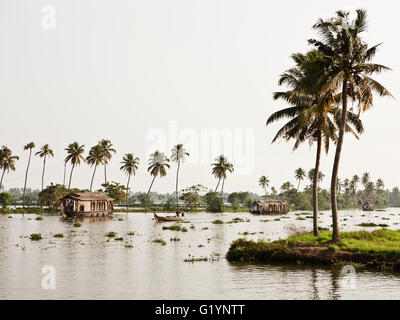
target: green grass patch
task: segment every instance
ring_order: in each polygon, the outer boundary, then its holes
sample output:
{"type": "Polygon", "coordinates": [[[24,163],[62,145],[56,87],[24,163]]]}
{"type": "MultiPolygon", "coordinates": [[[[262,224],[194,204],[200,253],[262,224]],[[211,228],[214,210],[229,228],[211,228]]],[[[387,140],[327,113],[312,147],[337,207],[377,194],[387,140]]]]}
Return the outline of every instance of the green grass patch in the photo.
{"type": "Polygon", "coordinates": [[[58,234],[54,234],[54,237],[57,238],[62,238],[65,236],[61,233],[56,233],[58,234]]]}
{"type": "Polygon", "coordinates": [[[214,224],[223,224],[224,222],[222,220],[218,219],[211,222],[214,224]]]}
{"type": "Polygon", "coordinates": [[[117,233],[118,232],[116,232],[111,231],[107,233],[106,236],[109,237],[116,237],[117,233]]]}

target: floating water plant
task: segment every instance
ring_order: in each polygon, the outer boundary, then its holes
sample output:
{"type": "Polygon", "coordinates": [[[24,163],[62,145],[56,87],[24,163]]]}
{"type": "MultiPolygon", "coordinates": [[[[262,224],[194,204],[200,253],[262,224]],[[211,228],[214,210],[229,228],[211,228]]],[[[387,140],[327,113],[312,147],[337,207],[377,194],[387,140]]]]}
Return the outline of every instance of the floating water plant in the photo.
{"type": "Polygon", "coordinates": [[[39,233],[34,233],[30,235],[30,240],[37,241],[42,239],[42,235],[39,233]]]}
{"type": "Polygon", "coordinates": [[[115,237],[117,234],[117,232],[116,232],[111,231],[107,233],[106,236],[109,237],[115,237]]]}
{"type": "Polygon", "coordinates": [[[211,222],[214,224],[221,224],[225,223],[221,220],[218,219],[211,222]]]}
{"type": "Polygon", "coordinates": [[[54,237],[57,238],[62,238],[65,236],[61,233],[56,233],[58,234],[54,234],[54,237]]]}

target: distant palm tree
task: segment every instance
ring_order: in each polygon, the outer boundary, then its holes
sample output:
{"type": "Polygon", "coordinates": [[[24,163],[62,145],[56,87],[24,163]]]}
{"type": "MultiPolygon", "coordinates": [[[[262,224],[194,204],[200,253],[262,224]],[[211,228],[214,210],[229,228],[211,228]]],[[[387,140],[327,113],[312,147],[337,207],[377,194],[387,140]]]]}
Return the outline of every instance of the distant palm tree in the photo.
{"type": "Polygon", "coordinates": [[[65,186],[66,172],[67,163],[64,159],[64,168],[63,183],[64,188],[65,186]]]}
{"type": "Polygon", "coordinates": [[[35,155],[41,157],[39,158],[43,158],[43,162],[42,181],[42,190],[41,188],[42,192],[44,188],[44,177],[45,173],[46,161],[47,157],[54,157],[54,153],[52,149],[51,150],[48,144],[46,144],[42,146],[39,151],[35,153],[35,155]]]}
{"type": "Polygon", "coordinates": [[[258,183],[259,181],[259,185],[264,189],[264,195],[267,195],[267,193],[266,189],[269,185],[270,181],[268,177],[263,175],[263,176],[260,177],[258,183]]]}
{"type": "MultiPolygon", "coordinates": [[[[315,170],[315,169],[313,168],[308,171],[308,178],[311,182],[312,184],[314,180],[315,170]]],[[[326,176],[320,171],[319,170],[318,177],[318,182],[322,182],[324,177],[326,176]]]]}
{"type": "Polygon", "coordinates": [[[28,174],[29,169],[31,160],[32,151],[35,147],[35,143],[33,142],[29,142],[24,146],[24,150],[29,150],[29,155],[28,162],[26,170],[24,186],[23,195],[23,207],[25,207],[25,199],[26,189],[28,174]]]}
{"type": "Polygon", "coordinates": [[[376,183],[376,185],[375,183],[377,189],[380,190],[384,189],[384,181],[382,179],[378,179],[376,183]]]}
{"type": "Polygon", "coordinates": [[[5,174],[5,172],[9,172],[10,170],[15,171],[15,161],[20,159],[19,158],[18,156],[13,156],[12,153],[11,149],[5,146],[4,145],[0,151],[0,169],[4,169],[3,170],[0,181],[0,191],[1,191],[3,183],[3,179],[5,174]]]}
{"type": "Polygon", "coordinates": [[[172,151],[171,160],[172,162],[176,162],[177,164],[176,184],[176,210],[178,210],[179,206],[179,200],[178,181],[179,171],[181,163],[185,163],[185,157],[190,155],[189,154],[184,148],[182,143],[177,145],[172,148],[171,153],[172,151]]]}
{"type": "Polygon", "coordinates": [[[107,183],[107,171],[106,169],[107,165],[111,159],[112,157],[112,153],[116,153],[116,150],[114,149],[112,144],[110,140],[105,139],[101,139],[103,140],[99,141],[99,145],[101,146],[103,155],[104,172],[105,178],[105,183],[107,183]]]}
{"type": "Polygon", "coordinates": [[[367,172],[365,172],[362,176],[361,182],[364,187],[365,189],[366,187],[370,181],[370,174],[367,172]]]}
{"type": "Polygon", "coordinates": [[[94,178],[96,171],[97,166],[103,163],[103,154],[102,149],[100,145],[96,145],[91,148],[87,157],[86,156],[86,161],[90,166],[94,166],[93,174],[91,179],[90,190],[91,192],[92,190],[92,189],[94,178]]]}
{"type": "Polygon", "coordinates": [[[71,162],[72,165],[70,175],[68,188],[72,187],[71,186],[72,177],[73,171],[76,165],[80,165],[81,161],[85,162],[85,158],[81,155],[84,153],[84,145],[79,145],[78,141],[73,143],[69,144],[67,148],[65,150],[67,151],[67,155],[65,159],[65,163],[71,162]]]}
{"type": "Polygon", "coordinates": [[[135,156],[131,153],[126,153],[128,154],[125,154],[121,163],[123,165],[120,167],[120,171],[121,170],[128,175],[127,187],[125,188],[127,189],[126,194],[126,205],[128,211],[128,201],[129,187],[130,179],[131,175],[135,175],[136,171],[138,168],[140,159],[137,157],[133,157],[135,156]]]}
{"type": "Polygon", "coordinates": [[[213,168],[212,169],[212,173],[218,180],[218,182],[215,191],[216,192],[221,180],[222,180],[221,195],[221,199],[223,196],[223,191],[225,179],[227,178],[227,172],[233,173],[234,169],[233,164],[230,163],[224,155],[221,155],[215,159],[216,162],[212,164],[213,168]]]}
{"type": "Polygon", "coordinates": [[[288,181],[289,182],[285,182],[280,188],[283,192],[287,192],[294,188],[294,186],[288,181]]]}
{"type": "Polygon", "coordinates": [[[299,190],[301,181],[306,177],[306,172],[301,168],[299,168],[295,170],[295,179],[299,181],[297,189],[297,191],[299,190]]]}
{"type": "Polygon", "coordinates": [[[167,173],[166,168],[170,168],[169,162],[170,160],[166,157],[164,153],[157,151],[154,152],[154,153],[150,155],[148,171],[153,178],[152,180],[146,196],[146,201],[145,212],[147,212],[147,207],[149,195],[154,182],[157,176],[163,177],[167,175],[167,173]]]}
{"type": "Polygon", "coordinates": [[[361,179],[357,176],[359,175],[355,175],[351,178],[353,179],[351,180],[353,184],[354,188],[354,192],[358,191],[357,190],[357,186],[360,180],[361,179]]]}

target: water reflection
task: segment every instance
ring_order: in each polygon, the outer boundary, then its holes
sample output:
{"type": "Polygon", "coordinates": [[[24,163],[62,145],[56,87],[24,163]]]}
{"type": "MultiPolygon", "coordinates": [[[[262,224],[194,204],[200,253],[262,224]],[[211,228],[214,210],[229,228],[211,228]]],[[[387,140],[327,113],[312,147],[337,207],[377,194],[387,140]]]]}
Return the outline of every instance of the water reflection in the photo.
{"type": "MultiPolygon", "coordinates": [[[[44,216],[42,221],[35,220],[36,215],[27,215],[0,216],[0,298],[7,299],[236,299],[400,299],[400,276],[395,274],[364,272],[356,272],[357,282],[354,288],[343,287],[341,269],[327,267],[311,268],[306,266],[280,265],[245,265],[229,263],[224,256],[231,242],[239,237],[246,231],[250,233],[247,238],[256,240],[260,238],[274,240],[285,237],[290,233],[291,225],[311,229],[313,220],[297,220],[296,211],[278,221],[268,217],[256,217],[246,213],[234,213],[216,214],[202,213],[185,215],[187,232],[163,230],[163,226],[175,223],[156,223],[151,214],[117,214],[113,217],[89,217],[76,220],[82,227],[74,226],[74,221],[66,221],[57,216],[44,216]],[[54,266],[57,271],[57,290],[44,290],[41,286],[41,269],[45,264],[54,266]],[[216,261],[188,263],[183,260],[189,257],[210,257],[211,254],[216,261]],[[212,224],[214,220],[219,219],[228,222],[237,216],[250,222],[212,224]],[[31,233],[42,233],[42,241],[32,241],[28,238],[31,233]],[[117,237],[106,237],[109,231],[116,232],[117,237]],[[154,243],[154,239],[162,239],[166,244],[154,243]],[[55,233],[62,233],[64,238],[54,238],[55,233]],[[181,241],[170,241],[176,237],[181,241]]],[[[345,223],[342,228],[358,229],[359,222],[375,222],[377,213],[363,213],[355,211],[348,211],[338,214],[345,223]]],[[[400,222],[400,209],[391,209],[379,215],[389,217],[393,228],[400,222]]],[[[320,226],[330,226],[329,213],[325,212],[321,217],[320,226]]]]}

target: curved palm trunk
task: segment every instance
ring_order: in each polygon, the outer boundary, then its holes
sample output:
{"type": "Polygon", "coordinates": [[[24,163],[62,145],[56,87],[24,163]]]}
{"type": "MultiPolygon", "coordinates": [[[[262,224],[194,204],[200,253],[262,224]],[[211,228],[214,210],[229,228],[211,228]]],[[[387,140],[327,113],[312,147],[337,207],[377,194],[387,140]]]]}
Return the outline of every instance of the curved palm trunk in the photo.
{"type": "Polygon", "coordinates": [[[129,209],[128,204],[129,187],[130,179],[131,175],[129,173],[128,178],[127,184],[126,199],[126,203],[127,213],[129,209]]]}
{"type": "Polygon", "coordinates": [[[179,210],[179,201],[178,186],[178,179],[180,166],[180,162],[178,161],[177,173],[176,178],[176,210],[179,210]]]}
{"type": "Polygon", "coordinates": [[[23,209],[25,206],[25,199],[26,189],[28,173],[31,160],[32,149],[30,149],[29,157],[27,166],[26,170],[24,186],[23,195],[23,209]]]}
{"type": "Polygon", "coordinates": [[[219,178],[217,185],[215,189],[215,193],[216,193],[221,180],[221,178],[219,178]]]}
{"type": "Polygon", "coordinates": [[[267,195],[266,186],[264,186],[264,193],[266,197],[267,195]]]}
{"type": "Polygon", "coordinates": [[[105,185],[107,182],[107,177],[106,164],[104,164],[104,169],[105,181],[105,185]]]}
{"type": "Polygon", "coordinates": [[[321,148],[322,140],[320,131],[318,134],[316,159],[314,171],[313,184],[313,230],[314,236],[318,236],[319,235],[318,224],[318,182],[320,162],[321,148]]]}
{"type": "Polygon", "coordinates": [[[71,169],[69,182],[68,189],[70,189],[72,178],[72,176],[75,164],[73,164],[71,169]]]}
{"type": "Polygon", "coordinates": [[[63,181],[63,185],[65,188],[65,184],[66,172],[66,164],[68,163],[64,162],[64,172],[63,181]]]}
{"type": "Polygon", "coordinates": [[[92,187],[94,179],[94,178],[96,171],[97,165],[95,165],[93,173],[91,180],[90,189],[90,191],[92,191],[92,187]]]}
{"type": "Polygon", "coordinates": [[[221,198],[223,201],[223,192],[225,179],[224,177],[221,190],[221,198]]]}
{"type": "Polygon", "coordinates": [[[1,192],[3,181],[4,176],[5,172],[6,169],[4,167],[3,171],[0,181],[0,192],[1,192]]]}
{"type": "Polygon", "coordinates": [[[151,190],[153,184],[156,177],[155,175],[152,181],[146,196],[146,202],[145,209],[145,213],[147,213],[148,200],[149,194],[151,190]]]}
{"type": "Polygon", "coordinates": [[[296,191],[298,192],[298,191],[300,187],[301,180],[299,178],[299,181],[298,186],[296,191]]]}
{"type": "Polygon", "coordinates": [[[44,156],[43,168],[42,175],[42,186],[41,190],[43,191],[44,185],[44,180],[45,170],[46,160],[46,156],[44,156]]]}
{"type": "Polygon", "coordinates": [[[334,163],[332,172],[331,183],[331,197],[332,219],[333,224],[332,241],[335,242],[339,242],[340,240],[337,211],[337,181],[339,166],[340,159],[342,148],[345,130],[345,126],[347,115],[347,77],[343,80],[342,95],[342,114],[340,126],[339,131],[339,135],[336,149],[334,163]]]}

